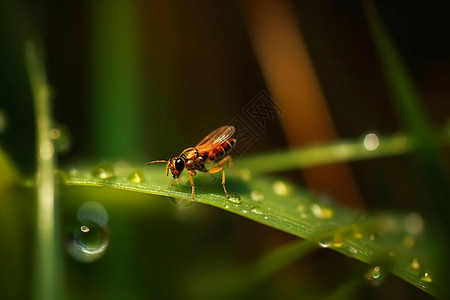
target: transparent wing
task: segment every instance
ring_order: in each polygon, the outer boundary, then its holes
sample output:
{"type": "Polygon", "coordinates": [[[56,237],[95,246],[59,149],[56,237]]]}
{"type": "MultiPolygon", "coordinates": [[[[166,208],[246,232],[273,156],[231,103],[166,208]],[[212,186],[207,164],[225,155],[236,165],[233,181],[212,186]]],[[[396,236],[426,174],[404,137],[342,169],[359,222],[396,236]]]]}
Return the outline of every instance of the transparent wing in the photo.
{"type": "Polygon", "coordinates": [[[235,127],[233,126],[223,126],[218,128],[209,134],[198,143],[195,147],[196,148],[200,151],[200,150],[211,149],[221,144],[230,138],[235,132],[235,127]]]}

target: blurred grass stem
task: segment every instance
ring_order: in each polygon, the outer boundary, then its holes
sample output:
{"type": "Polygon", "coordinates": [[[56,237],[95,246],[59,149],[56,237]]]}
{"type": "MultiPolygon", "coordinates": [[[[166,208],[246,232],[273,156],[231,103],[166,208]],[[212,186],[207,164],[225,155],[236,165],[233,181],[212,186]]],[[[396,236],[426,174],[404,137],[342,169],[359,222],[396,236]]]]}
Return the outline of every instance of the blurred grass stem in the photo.
{"type": "Polygon", "coordinates": [[[50,92],[47,82],[44,64],[44,60],[33,42],[27,41],[25,49],[26,62],[31,85],[35,108],[37,134],[37,171],[36,176],[37,198],[37,217],[35,259],[35,266],[33,282],[34,284],[34,299],[56,300],[61,299],[61,261],[58,249],[60,244],[58,228],[59,213],[56,207],[54,171],[55,167],[54,154],[54,147],[51,139],[50,132],[53,125],[50,112],[50,92]]]}

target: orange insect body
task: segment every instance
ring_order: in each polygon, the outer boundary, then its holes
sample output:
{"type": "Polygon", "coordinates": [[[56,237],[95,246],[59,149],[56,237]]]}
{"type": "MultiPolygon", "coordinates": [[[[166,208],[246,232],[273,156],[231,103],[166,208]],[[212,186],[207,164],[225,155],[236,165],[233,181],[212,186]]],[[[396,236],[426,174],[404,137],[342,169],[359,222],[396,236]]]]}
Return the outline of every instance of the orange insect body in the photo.
{"type": "Polygon", "coordinates": [[[187,148],[179,155],[167,160],[159,160],[146,163],[146,165],[157,163],[167,163],[166,168],[166,177],[170,171],[174,179],[177,179],[171,184],[173,185],[178,179],[185,168],[189,173],[189,178],[192,188],[192,199],[195,200],[195,188],[192,176],[193,178],[196,174],[195,170],[208,173],[216,173],[222,171],[222,184],[226,197],[230,198],[225,186],[225,172],[223,167],[227,162],[231,162],[231,156],[228,155],[236,143],[236,139],[231,137],[235,131],[235,126],[222,126],[210,133],[194,147],[187,148]],[[211,169],[207,169],[205,165],[211,164],[216,163],[211,169]]]}

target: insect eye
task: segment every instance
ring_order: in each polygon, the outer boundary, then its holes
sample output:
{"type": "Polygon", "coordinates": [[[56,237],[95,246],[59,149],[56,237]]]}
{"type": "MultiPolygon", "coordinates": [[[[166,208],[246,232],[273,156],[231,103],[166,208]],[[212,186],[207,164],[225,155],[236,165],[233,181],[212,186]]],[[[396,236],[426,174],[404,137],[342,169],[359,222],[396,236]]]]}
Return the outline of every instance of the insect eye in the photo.
{"type": "Polygon", "coordinates": [[[175,167],[177,171],[182,171],[184,167],[184,161],[180,158],[178,158],[175,162],[175,167]]]}

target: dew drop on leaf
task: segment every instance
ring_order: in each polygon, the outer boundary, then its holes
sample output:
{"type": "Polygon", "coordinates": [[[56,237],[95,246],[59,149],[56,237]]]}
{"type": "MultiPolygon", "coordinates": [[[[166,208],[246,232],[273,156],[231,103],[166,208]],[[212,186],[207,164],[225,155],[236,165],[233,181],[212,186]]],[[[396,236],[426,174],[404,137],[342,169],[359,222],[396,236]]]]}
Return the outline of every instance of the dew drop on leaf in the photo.
{"type": "Polygon", "coordinates": [[[320,247],[325,248],[329,248],[331,244],[331,241],[329,240],[323,240],[325,241],[321,241],[318,243],[320,247]]]}
{"type": "Polygon", "coordinates": [[[429,272],[427,272],[419,279],[422,280],[424,282],[431,283],[432,281],[432,279],[429,272]]]}
{"type": "Polygon", "coordinates": [[[144,175],[142,171],[137,170],[132,172],[128,175],[128,180],[129,180],[134,183],[141,183],[145,181],[145,179],[144,175]]]}
{"type": "Polygon", "coordinates": [[[235,193],[230,193],[232,194],[229,194],[228,200],[236,204],[240,204],[241,202],[241,198],[239,194],[235,193]]]}
{"type": "Polygon", "coordinates": [[[111,179],[115,178],[115,174],[113,168],[109,165],[105,164],[101,164],[94,168],[94,169],[92,172],[92,176],[93,176],[100,179],[111,179]]]}
{"type": "Polygon", "coordinates": [[[255,214],[258,215],[263,215],[264,213],[262,209],[258,206],[255,206],[251,208],[250,211],[255,214]]]}
{"type": "Polygon", "coordinates": [[[316,217],[322,219],[329,219],[333,217],[334,213],[334,211],[330,208],[315,203],[311,205],[311,210],[316,217]]]}

